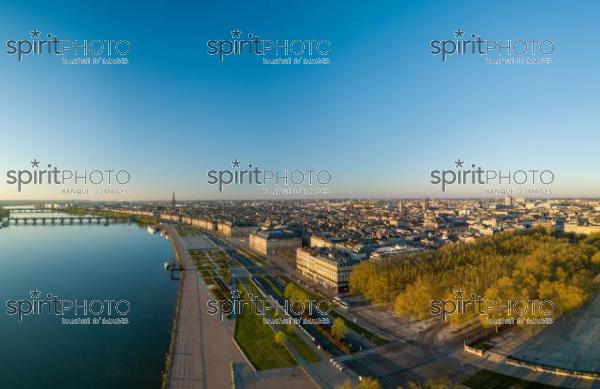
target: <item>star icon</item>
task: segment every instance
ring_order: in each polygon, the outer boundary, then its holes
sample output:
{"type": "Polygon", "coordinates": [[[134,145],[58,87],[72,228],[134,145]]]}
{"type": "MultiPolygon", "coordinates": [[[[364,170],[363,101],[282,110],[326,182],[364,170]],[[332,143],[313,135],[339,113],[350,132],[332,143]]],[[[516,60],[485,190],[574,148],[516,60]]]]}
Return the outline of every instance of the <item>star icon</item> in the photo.
{"type": "Polygon", "coordinates": [[[233,38],[240,38],[242,32],[239,29],[235,28],[237,29],[230,31],[232,39],[233,38]]]}
{"type": "Polygon", "coordinates": [[[241,296],[241,292],[239,290],[235,289],[234,289],[230,291],[232,299],[239,299],[241,296]]]}
{"type": "Polygon", "coordinates": [[[32,160],[31,163],[32,167],[36,168],[40,166],[39,165],[40,161],[36,161],[38,160],[34,158],[33,162],[32,160]]]}
{"type": "Polygon", "coordinates": [[[239,168],[240,166],[240,161],[236,158],[233,162],[232,160],[232,164],[234,168],[239,168]]]}
{"type": "Polygon", "coordinates": [[[454,162],[457,168],[459,167],[462,168],[464,163],[464,161],[463,161],[459,158],[458,160],[454,162]]]}
{"type": "Polygon", "coordinates": [[[455,36],[455,37],[459,38],[463,38],[464,31],[463,31],[459,28],[458,30],[454,32],[455,36]]]}
{"type": "Polygon", "coordinates": [[[464,295],[464,291],[461,289],[457,289],[459,290],[454,291],[454,295],[456,299],[463,299],[464,295]]]}
{"type": "Polygon", "coordinates": [[[37,289],[33,290],[30,290],[30,294],[31,298],[39,298],[41,293],[41,291],[37,289]]]}
{"type": "Polygon", "coordinates": [[[37,30],[37,28],[31,31],[30,32],[31,38],[38,38],[40,34],[40,31],[37,30]]]}

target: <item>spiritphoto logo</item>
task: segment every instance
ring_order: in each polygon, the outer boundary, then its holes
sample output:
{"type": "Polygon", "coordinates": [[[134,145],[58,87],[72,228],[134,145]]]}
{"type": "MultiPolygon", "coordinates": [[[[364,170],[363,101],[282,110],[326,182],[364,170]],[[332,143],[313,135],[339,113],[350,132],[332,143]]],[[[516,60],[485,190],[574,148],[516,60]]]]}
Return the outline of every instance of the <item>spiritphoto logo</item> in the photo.
{"type": "Polygon", "coordinates": [[[328,314],[332,311],[332,303],[327,300],[315,300],[311,299],[305,300],[285,299],[283,305],[278,303],[274,298],[266,299],[262,299],[252,293],[247,293],[248,299],[244,299],[242,291],[235,289],[231,289],[231,299],[211,299],[207,300],[207,313],[212,316],[219,316],[220,322],[231,315],[240,315],[246,312],[263,317],[263,323],[268,324],[308,324],[329,324],[328,314]],[[283,312],[284,317],[274,317],[277,311],[283,312]]]}
{"type": "Polygon", "coordinates": [[[42,163],[35,158],[30,163],[32,168],[22,169],[14,169],[6,171],[6,183],[9,185],[15,185],[18,192],[22,192],[28,185],[58,185],[63,186],[62,192],[66,195],[74,194],[81,195],[97,195],[104,194],[119,195],[128,194],[128,190],[126,186],[130,181],[131,175],[127,170],[121,169],[99,169],[83,170],[61,169],[50,163],[43,165],[39,165],[42,163]]]}
{"type": "Polygon", "coordinates": [[[61,318],[61,324],[67,325],[112,324],[120,325],[129,324],[127,316],[131,310],[131,303],[125,299],[64,299],[53,293],[45,293],[44,295],[40,289],[29,290],[29,298],[25,299],[8,299],[5,303],[5,315],[16,317],[19,324],[26,318],[31,318],[43,316],[56,316],[61,318]]]}
{"type": "Polygon", "coordinates": [[[430,301],[430,314],[435,317],[440,316],[444,322],[449,316],[456,315],[475,315],[485,317],[487,324],[492,325],[519,324],[552,324],[555,312],[555,303],[551,300],[525,299],[490,299],[484,298],[476,293],[467,294],[461,288],[453,292],[453,299],[435,299],[430,301]]]}
{"type": "Polygon", "coordinates": [[[237,28],[230,31],[230,35],[227,39],[207,40],[207,54],[213,56],[217,56],[219,62],[223,62],[226,57],[231,56],[256,56],[262,58],[262,64],[330,64],[329,56],[333,49],[333,45],[331,41],[324,39],[262,39],[258,35],[251,32],[244,33],[237,28]]]}
{"type": "Polygon", "coordinates": [[[431,177],[430,184],[439,185],[444,193],[451,185],[487,185],[530,186],[527,188],[509,189],[502,190],[502,193],[494,193],[498,190],[489,191],[490,193],[501,194],[534,195],[547,195],[552,194],[551,189],[547,187],[555,181],[555,175],[553,171],[548,169],[521,169],[511,170],[485,169],[473,163],[470,168],[464,166],[465,162],[459,158],[454,163],[455,169],[437,170],[433,170],[429,173],[431,177]]]}
{"type": "Polygon", "coordinates": [[[325,194],[329,194],[329,188],[326,186],[332,181],[332,176],[331,172],[325,169],[282,169],[278,170],[264,169],[251,163],[247,163],[247,168],[242,167],[241,162],[236,157],[231,163],[233,168],[222,170],[211,170],[207,172],[208,178],[208,184],[217,186],[221,193],[227,185],[255,185],[262,186],[264,194],[294,194],[298,195],[325,194]]]}
{"type": "Polygon", "coordinates": [[[85,39],[81,40],[67,39],[61,39],[56,35],[49,32],[44,34],[36,28],[29,32],[27,39],[9,40],[6,41],[6,54],[16,57],[19,62],[23,61],[25,57],[34,56],[43,56],[45,55],[61,57],[61,64],[128,64],[130,60],[126,57],[131,51],[131,44],[128,40],[120,39],[85,39]]]}
{"type": "Polygon", "coordinates": [[[465,32],[460,28],[453,32],[453,38],[449,39],[435,40],[430,41],[430,54],[441,57],[442,62],[446,62],[450,56],[454,56],[477,55],[485,57],[485,64],[549,64],[553,63],[552,55],[556,47],[554,41],[547,39],[522,39],[506,40],[484,39],[475,32],[465,36],[465,32]]]}

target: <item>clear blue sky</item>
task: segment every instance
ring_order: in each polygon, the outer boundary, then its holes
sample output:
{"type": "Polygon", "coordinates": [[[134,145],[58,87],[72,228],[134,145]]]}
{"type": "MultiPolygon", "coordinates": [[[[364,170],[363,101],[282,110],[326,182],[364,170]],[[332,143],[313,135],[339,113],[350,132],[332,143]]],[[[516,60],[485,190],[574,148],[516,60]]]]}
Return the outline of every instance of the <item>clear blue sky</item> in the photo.
{"type": "MultiPolygon", "coordinates": [[[[600,197],[600,159],[598,45],[600,4],[596,1],[506,1],[502,2],[390,1],[369,7],[364,1],[325,2],[208,2],[171,0],[162,2],[95,2],[88,5],[70,1],[32,1],[1,5],[0,101],[1,165],[0,199],[63,197],[52,187],[31,188],[20,194],[4,182],[5,170],[24,168],[32,158],[67,169],[124,168],[133,173],[129,199],[167,199],[175,188],[179,198],[257,197],[255,187],[243,187],[220,194],[207,183],[206,170],[230,168],[234,158],[270,169],[301,168],[329,169],[334,175],[331,185],[333,197],[390,197],[441,196],[440,190],[429,183],[431,169],[450,169],[457,158],[492,169],[538,168],[556,171],[555,195],[600,197]],[[226,39],[234,28],[275,39],[327,39],[334,42],[330,65],[263,65],[254,57],[226,58],[222,64],[205,52],[207,39],[226,39]],[[67,39],[126,39],[132,42],[129,65],[107,66],[61,65],[55,57],[26,58],[21,63],[5,53],[7,39],[25,39],[33,28],[67,39]],[[486,65],[480,56],[451,57],[446,63],[428,53],[431,39],[450,39],[458,28],[488,39],[552,39],[556,44],[552,65],[486,65]]],[[[476,195],[482,188],[454,190],[449,196],[476,195]]]]}

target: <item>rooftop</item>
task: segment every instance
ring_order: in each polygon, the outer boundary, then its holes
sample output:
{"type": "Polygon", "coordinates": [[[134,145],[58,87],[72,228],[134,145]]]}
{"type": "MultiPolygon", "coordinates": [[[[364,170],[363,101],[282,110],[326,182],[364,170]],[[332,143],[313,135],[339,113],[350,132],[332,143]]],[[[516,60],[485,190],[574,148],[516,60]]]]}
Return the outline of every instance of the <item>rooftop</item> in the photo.
{"type": "Polygon", "coordinates": [[[299,235],[292,231],[280,229],[266,229],[257,231],[254,235],[266,239],[290,239],[299,237],[299,235]]]}
{"type": "Polygon", "coordinates": [[[361,261],[352,253],[346,250],[336,249],[334,254],[334,250],[323,247],[318,248],[306,248],[302,250],[306,252],[312,256],[321,260],[326,260],[330,262],[336,262],[340,266],[347,266],[356,264],[361,261]]]}

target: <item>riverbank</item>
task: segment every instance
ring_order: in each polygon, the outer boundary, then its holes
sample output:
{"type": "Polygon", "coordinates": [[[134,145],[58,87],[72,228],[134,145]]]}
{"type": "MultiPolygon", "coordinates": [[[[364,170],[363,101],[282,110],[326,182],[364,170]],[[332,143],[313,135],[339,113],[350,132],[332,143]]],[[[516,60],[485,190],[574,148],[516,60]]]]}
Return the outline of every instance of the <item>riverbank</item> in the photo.
{"type": "Polygon", "coordinates": [[[161,389],[167,389],[172,374],[173,358],[175,351],[175,346],[177,335],[177,331],[179,320],[179,313],[181,308],[181,304],[183,291],[183,285],[186,273],[172,237],[168,232],[167,234],[177,261],[178,262],[180,271],[178,271],[179,276],[179,280],[176,301],[173,314],[172,325],[168,350],[165,357],[165,368],[162,375],[161,389]]]}

